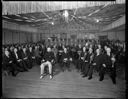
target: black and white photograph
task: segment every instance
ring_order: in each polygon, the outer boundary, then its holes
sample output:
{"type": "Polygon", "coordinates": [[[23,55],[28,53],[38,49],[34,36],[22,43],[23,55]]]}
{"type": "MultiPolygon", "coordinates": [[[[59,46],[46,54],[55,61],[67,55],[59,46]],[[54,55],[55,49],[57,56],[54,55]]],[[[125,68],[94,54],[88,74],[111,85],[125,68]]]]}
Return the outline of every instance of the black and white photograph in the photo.
{"type": "Polygon", "coordinates": [[[112,1],[107,1],[1,1],[2,5],[2,67],[1,65],[2,71],[2,98],[109,98],[126,99],[126,77],[125,73],[126,67],[125,61],[126,57],[125,54],[126,50],[125,27],[126,22],[125,15],[126,0],[118,0],[112,1]]]}

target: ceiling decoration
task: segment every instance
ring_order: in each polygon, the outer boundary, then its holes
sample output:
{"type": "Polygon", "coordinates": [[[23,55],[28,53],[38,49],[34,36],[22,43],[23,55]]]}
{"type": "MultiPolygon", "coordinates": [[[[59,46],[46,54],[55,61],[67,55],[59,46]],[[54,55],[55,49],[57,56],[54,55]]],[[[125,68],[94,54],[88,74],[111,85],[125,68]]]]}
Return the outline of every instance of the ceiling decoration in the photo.
{"type": "Polygon", "coordinates": [[[40,2],[33,3],[35,2],[26,2],[20,3],[14,2],[16,3],[8,2],[3,2],[3,8],[2,17],[4,20],[12,22],[23,25],[29,25],[38,28],[49,28],[49,26],[54,26],[58,27],[60,25],[67,25],[67,23],[70,24],[73,22],[77,24],[79,24],[84,27],[87,27],[84,25],[88,24],[102,26],[107,25],[111,23],[116,20],[117,20],[125,14],[125,6],[124,1],[118,0],[118,3],[112,2],[90,2],[92,3],[86,2],[69,2],[70,4],[70,6],[66,6],[67,2],[60,2],[60,5],[59,2],[52,2],[52,4],[51,4],[48,2],[44,3],[40,2]],[[36,7],[36,4],[41,4],[45,5],[43,7],[45,8],[37,7],[38,11],[34,10],[34,7],[36,7]],[[19,11],[18,8],[19,6],[22,7],[24,6],[24,10],[22,9],[24,11],[19,11]],[[15,8],[11,6],[14,5],[16,5],[17,11],[14,11],[15,8]],[[46,9],[47,7],[45,6],[49,5],[49,7],[54,7],[52,8],[46,9]],[[13,12],[7,12],[10,11],[11,11],[12,8],[14,10],[13,12]],[[55,7],[53,4],[53,3],[56,5],[55,7]],[[21,14],[16,14],[18,13],[20,13],[21,14]],[[63,5],[63,6],[61,5],[62,3],[63,5]],[[31,11],[29,10],[30,8],[31,10],[31,11]],[[69,9],[64,9],[67,8],[69,9]],[[9,4],[13,4],[11,5],[9,4]],[[90,3],[90,7],[89,5],[90,3]],[[57,5],[57,9],[56,7],[57,5]],[[14,12],[15,14],[13,14],[14,12]],[[75,5],[77,6],[74,6],[75,5]],[[9,9],[10,7],[10,10],[9,9]]]}
{"type": "Polygon", "coordinates": [[[125,0],[118,0],[114,1],[109,1],[103,2],[105,1],[101,2],[102,1],[98,2],[94,1],[87,2],[89,1],[85,2],[77,2],[79,1],[69,2],[64,1],[56,2],[30,2],[26,1],[22,2],[15,1],[7,2],[2,1],[2,15],[6,15],[19,14],[29,13],[40,12],[54,11],[58,10],[71,9],[86,7],[98,6],[108,4],[120,4],[125,3],[125,0]]]}

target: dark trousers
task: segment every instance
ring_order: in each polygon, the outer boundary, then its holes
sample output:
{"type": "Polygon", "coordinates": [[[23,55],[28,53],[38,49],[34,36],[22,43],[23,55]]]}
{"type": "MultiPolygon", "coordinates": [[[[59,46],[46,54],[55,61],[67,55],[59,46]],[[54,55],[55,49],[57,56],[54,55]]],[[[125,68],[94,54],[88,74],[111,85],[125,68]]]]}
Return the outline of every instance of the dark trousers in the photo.
{"type": "Polygon", "coordinates": [[[68,61],[66,62],[62,62],[62,69],[64,72],[65,69],[70,70],[70,62],[68,61]]]}
{"type": "Polygon", "coordinates": [[[81,60],[77,60],[76,70],[77,69],[79,71],[81,71],[83,63],[85,63],[81,60]]]}
{"type": "Polygon", "coordinates": [[[86,65],[86,61],[85,63],[84,61],[81,67],[81,72],[84,73],[86,65]]]}
{"type": "Polygon", "coordinates": [[[36,63],[38,65],[42,64],[41,63],[41,57],[35,57],[36,63]]]}
{"type": "Polygon", "coordinates": [[[113,83],[116,83],[116,68],[114,67],[115,68],[110,68],[100,67],[99,76],[100,76],[100,80],[103,80],[104,78],[105,73],[106,71],[109,75],[113,83]]]}
{"type": "Polygon", "coordinates": [[[90,65],[89,71],[88,72],[88,76],[91,77],[92,77],[94,66],[95,65],[90,65]]]}
{"type": "Polygon", "coordinates": [[[29,58],[30,69],[31,68],[32,68],[34,63],[36,62],[35,59],[31,58],[29,58]]]}
{"type": "Polygon", "coordinates": [[[58,53],[57,56],[57,62],[60,63],[63,61],[61,59],[62,55],[58,53]]]}
{"type": "Polygon", "coordinates": [[[22,72],[23,70],[20,68],[14,63],[10,63],[7,65],[5,65],[4,70],[5,70],[9,73],[12,73],[12,76],[16,75],[18,72],[22,72]]]}
{"type": "Polygon", "coordinates": [[[100,67],[99,74],[101,80],[105,79],[104,78],[105,71],[105,67],[100,67]]]}
{"type": "Polygon", "coordinates": [[[18,67],[24,70],[28,70],[28,69],[24,61],[20,61],[19,63],[17,60],[16,64],[18,67]]]}
{"type": "Polygon", "coordinates": [[[85,63],[85,67],[83,73],[83,74],[87,76],[90,68],[90,64],[89,63],[85,63]]]}
{"type": "Polygon", "coordinates": [[[29,59],[24,59],[26,60],[23,60],[26,65],[28,69],[31,69],[32,67],[30,63],[29,59]]]}

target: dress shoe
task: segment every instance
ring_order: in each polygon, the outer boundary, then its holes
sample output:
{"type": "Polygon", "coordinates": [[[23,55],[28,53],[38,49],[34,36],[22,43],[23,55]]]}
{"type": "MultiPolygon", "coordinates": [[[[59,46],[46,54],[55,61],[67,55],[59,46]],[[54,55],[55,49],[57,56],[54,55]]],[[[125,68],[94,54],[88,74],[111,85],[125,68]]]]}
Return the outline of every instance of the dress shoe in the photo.
{"type": "Polygon", "coordinates": [[[99,81],[103,81],[103,78],[100,78],[99,81]]]}
{"type": "Polygon", "coordinates": [[[24,71],[28,72],[28,69],[24,69],[24,71]]]}
{"type": "Polygon", "coordinates": [[[90,80],[92,79],[92,76],[91,76],[87,79],[90,80]]]}
{"type": "Polygon", "coordinates": [[[16,76],[18,73],[19,72],[13,71],[12,74],[13,77],[17,77],[16,76]]]}
{"type": "Polygon", "coordinates": [[[114,79],[112,80],[113,84],[116,84],[116,80],[114,79]]]}

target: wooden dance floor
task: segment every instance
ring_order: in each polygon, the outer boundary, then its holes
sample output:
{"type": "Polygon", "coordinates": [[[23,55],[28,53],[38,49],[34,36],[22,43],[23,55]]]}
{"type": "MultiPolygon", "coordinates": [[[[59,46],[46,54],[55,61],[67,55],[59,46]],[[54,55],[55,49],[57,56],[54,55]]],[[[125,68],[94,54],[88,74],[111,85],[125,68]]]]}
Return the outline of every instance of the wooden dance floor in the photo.
{"type": "Polygon", "coordinates": [[[108,75],[105,75],[105,77],[104,81],[100,82],[99,79],[99,77],[97,73],[94,73],[93,78],[92,80],[88,80],[87,78],[82,78],[79,72],[76,71],[72,64],[72,71],[70,72],[68,71],[62,72],[58,66],[56,66],[54,78],[51,81],[47,75],[44,79],[40,79],[40,70],[39,66],[35,66],[28,72],[22,72],[17,75],[17,77],[7,76],[5,77],[4,82],[4,88],[3,93],[4,97],[11,98],[120,98],[125,98],[125,85],[124,70],[118,71],[117,76],[117,83],[115,86],[112,82],[108,75]]]}

